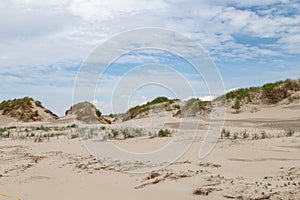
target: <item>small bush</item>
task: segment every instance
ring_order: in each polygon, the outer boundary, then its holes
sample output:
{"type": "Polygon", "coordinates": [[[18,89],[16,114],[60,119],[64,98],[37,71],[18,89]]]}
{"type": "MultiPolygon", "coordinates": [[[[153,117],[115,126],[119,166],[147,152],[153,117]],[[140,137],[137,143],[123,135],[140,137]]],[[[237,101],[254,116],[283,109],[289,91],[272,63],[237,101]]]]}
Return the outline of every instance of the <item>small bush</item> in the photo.
{"type": "Polygon", "coordinates": [[[111,132],[113,138],[115,138],[119,135],[119,131],[116,129],[112,129],[111,132]]]}
{"type": "Polygon", "coordinates": [[[222,139],[224,137],[225,138],[229,138],[231,133],[230,132],[229,130],[223,129],[222,130],[221,135],[222,139]]]}
{"type": "Polygon", "coordinates": [[[70,128],[77,128],[77,125],[75,124],[71,124],[73,125],[69,125],[67,126],[68,130],[70,128]]]}
{"type": "Polygon", "coordinates": [[[38,136],[34,139],[34,142],[38,142],[38,143],[43,141],[42,137],[38,136]]]}
{"type": "Polygon", "coordinates": [[[167,137],[171,136],[171,132],[167,129],[162,130],[162,128],[158,133],[158,137],[167,137]]]}
{"type": "Polygon", "coordinates": [[[70,138],[73,139],[75,139],[79,137],[79,134],[71,134],[70,138]]]}
{"type": "Polygon", "coordinates": [[[237,139],[238,138],[238,134],[239,133],[235,132],[233,138],[233,139],[237,139]]]}
{"type": "Polygon", "coordinates": [[[213,188],[199,188],[193,191],[194,196],[195,195],[202,195],[207,196],[208,195],[216,189],[213,188]]]}
{"type": "Polygon", "coordinates": [[[129,138],[133,138],[134,137],[132,132],[128,130],[130,129],[126,128],[124,129],[121,130],[122,135],[123,133],[124,139],[129,138]]]}
{"type": "Polygon", "coordinates": [[[248,135],[247,130],[244,130],[242,133],[242,138],[244,139],[249,138],[249,133],[248,135]]]}
{"type": "Polygon", "coordinates": [[[241,104],[239,99],[236,99],[234,105],[233,104],[232,108],[238,110],[241,108],[241,104]]]}
{"type": "Polygon", "coordinates": [[[286,133],[287,138],[288,137],[292,137],[295,133],[295,131],[293,130],[288,130],[286,133]]]}
{"type": "Polygon", "coordinates": [[[261,131],[261,139],[266,139],[267,137],[267,135],[265,131],[261,131]]]}

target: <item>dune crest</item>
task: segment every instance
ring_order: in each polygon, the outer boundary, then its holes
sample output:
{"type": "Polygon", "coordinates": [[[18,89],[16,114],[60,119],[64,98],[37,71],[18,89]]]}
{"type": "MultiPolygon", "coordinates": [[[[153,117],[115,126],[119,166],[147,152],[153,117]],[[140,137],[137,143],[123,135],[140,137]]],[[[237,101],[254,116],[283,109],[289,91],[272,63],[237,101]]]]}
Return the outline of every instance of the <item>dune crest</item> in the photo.
{"type": "Polygon", "coordinates": [[[3,117],[7,117],[12,118],[20,122],[29,122],[44,121],[48,121],[57,120],[58,116],[51,111],[43,107],[42,103],[33,99],[28,97],[23,97],[25,98],[3,101],[0,105],[0,113],[3,117]]]}
{"type": "Polygon", "coordinates": [[[111,124],[111,121],[103,117],[102,114],[92,103],[88,102],[82,102],[74,105],[69,109],[65,112],[66,116],[71,116],[75,117],[75,119],[81,122],[88,124],[99,124],[97,123],[104,124],[111,124]]]}

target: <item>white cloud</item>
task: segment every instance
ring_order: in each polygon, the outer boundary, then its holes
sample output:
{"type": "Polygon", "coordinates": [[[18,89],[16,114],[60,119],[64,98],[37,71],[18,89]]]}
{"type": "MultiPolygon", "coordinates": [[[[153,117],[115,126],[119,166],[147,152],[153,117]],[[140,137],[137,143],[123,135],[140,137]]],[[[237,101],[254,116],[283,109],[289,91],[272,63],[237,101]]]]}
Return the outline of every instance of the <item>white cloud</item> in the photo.
{"type": "Polygon", "coordinates": [[[279,41],[279,43],[284,50],[288,52],[296,54],[300,54],[300,30],[298,34],[288,35],[284,37],[282,37],[279,41]]]}
{"type": "Polygon", "coordinates": [[[137,97],[133,96],[135,97],[130,98],[130,100],[128,104],[128,108],[130,108],[137,105],[142,105],[147,103],[147,97],[145,96],[141,96],[137,97]]]}
{"type": "MultiPolygon", "coordinates": [[[[296,1],[276,0],[255,1],[251,0],[240,1],[236,0],[227,1],[219,0],[207,1],[191,0],[156,0],[152,1],[140,0],[131,0],[127,1],[119,0],[92,0],[88,1],[80,0],[51,0],[47,1],[35,0],[11,0],[1,2],[0,7],[0,74],[11,73],[7,75],[1,75],[1,79],[5,84],[0,88],[3,95],[12,91],[16,94],[20,91],[34,91],[34,93],[50,91],[54,95],[56,91],[58,97],[67,98],[61,91],[69,91],[71,82],[74,81],[76,73],[74,71],[70,74],[65,68],[71,66],[76,66],[89,55],[96,45],[121,32],[142,27],[159,27],[177,31],[196,41],[209,51],[214,59],[223,63],[234,61],[238,61],[242,64],[252,60],[259,64],[261,58],[269,59],[283,59],[282,65],[294,65],[296,61],[294,63],[284,60],[290,54],[299,55],[300,37],[299,25],[300,17],[295,11],[299,10],[299,5],[296,1]],[[247,44],[240,43],[233,35],[241,33],[248,37],[267,38],[274,38],[275,43],[247,44]],[[55,63],[59,64],[45,73],[40,72],[55,63]],[[55,89],[51,90],[50,84],[55,89]],[[258,6],[254,9],[250,6],[258,6]],[[63,60],[64,64],[59,65],[63,60]]],[[[150,57],[143,55],[132,55],[121,59],[120,63],[136,61],[138,63],[149,61],[150,57]]],[[[111,81],[118,81],[120,77],[115,76],[105,82],[101,94],[110,96],[111,91],[111,81]]],[[[183,52],[189,50],[182,41],[172,41],[172,45],[182,47],[183,52]]],[[[98,98],[97,105],[109,109],[106,104],[107,99],[98,98]]],[[[171,43],[167,37],[161,36],[158,43],[171,43]]],[[[190,81],[194,87],[201,85],[199,88],[203,88],[200,81],[190,81]]],[[[104,57],[112,52],[108,47],[104,52],[104,57]]],[[[134,84],[136,77],[132,76],[127,79],[134,84]]],[[[181,85],[175,82],[173,86],[182,89],[181,85]]],[[[136,35],[136,39],[146,37],[145,35],[136,35]]],[[[274,64],[266,63],[271,69],[274,64]]],[[[149,80],[143,76],[139,76],[140,79],[149,80]]],[[[206,94],[197,94],[197,96],[206,96],[206,94]]],[[[160,78],[168,74],[161,74],[160,78]]],[[[185,93],[184,97],[191,95],[185,93]]]]}
{"type": "Polygon", "coordinates": [[[201,97],[197,96],[189,96],[189,97],[182,100],[187,101],[194,98],[198,98],[202,101],[211,101],[217,97],[218,96],[207,95],[209,96],[199,96],[201,97]]]}
{"type": "Polygon", "coordinates": [[[147,1],[127,0],[126,2],[122,0],[100,0],[102,1],[94,0],[87,1],[83,0],[75,0],[70,4],[70,9],[73,14],[81,17],[88,21],[102,21],[112,19],[118,15],[125,14],[123,13],[136,14],[142,12],[146,10],[155,10],[167,7],[167,5],[164,1],[160,0],[147,1]]]}
{"type": "Polygon", "coordinates": [[[64,12],[65,7],[61,4],[56,5],[60,1],[51,1],[47,3],[41,3],[41,1],[21,1],[15,0],[9,1],[1,2],[0,9],[1,14],[0,23],[1,30],[0,33],[0,39],[9,43],[8,39],[12,40],[13,42],[17,41],[21,41],[25,39],[34,39],[46,35],[52,34],[56,32],[60,32],[67,29],[75,23],[75,17],[68,12],[64,12]],[[58,6],[59,10],[58,8],[54,6],[58,6]]]}
{"type": "MultiPolygon", "coordinates": [[[[121,0],[103,1],[92,0],[88,1],[78,0],[65,1],[55,0],[44,2],[36,0],[29,0],[25,1],[16,0],[7,1],[0,5],[1,14],[0,23],[1,29],[0,34],[3,41],[0,50],[1,55],[9,57],[21,56],[15,54],[15,49],[19,49],[25,52],[30,52],[21,60],[29,60],[34,63],[38,62],[32,55],[40,57],[47,57],[43,54],[43,49],[47,49],[47,56],[54,55],[48,60],[60,60],[66,57],[77,57],[84,58],[94,46],[120,32],[140,27],[153,26],[172,29],[183,33],[200,43],[216,57],[220,56],[242,58],[255,58],[257,55],[247,47],[240,47],[232,37],[233,33],[246,33],[252,36],[263,37],[275,37],[284,38],[299,34],[299,30],[295,29],[299,24],[299,16],[294,16],[277,15],[267,10],[274,10],[274,7],[262,9],[268,14],[264,16],[260,16],[251,9],[241,9],[233,7],[234,5],[245,6],[263,6],[281,2],[287,7],[289,6],[297,8],[297,4],[287,1],[277,1],[273,0],[263,1],[214,1],[209,3],[204,1],[168,1],[158,0],[152,1],[130,0],[125,2],[121,0]],[[245,49],[242,56],[240,54],[228,53],[229,48],[241,48],[245,49]]],[[[284,39],[286,46],[293,46],[293,41],[284,39]]],[[[290,54],[291,47],[280,49],[290,54]]],[[[268,55],[276,55],[274,54],[263,50],[268,55]]]]}
{"type": "Polygon", "coordinates": [[[205,101],[211,101],[217,97],[215,96],[202,96],[204,97],[199,97],[200,100],[205,101]]]}
{"type": "Polygon", "coordinates": [[[264,6],[276,3],[287,3],[290,1],[288,0],[265,0],[261,1],[243,0],[244,1],[236,0],[227,1],[219,0],[212,0],[212,3],[215,3],[223,5],[233,5],[245,7],[256,6],[264,6]]]}

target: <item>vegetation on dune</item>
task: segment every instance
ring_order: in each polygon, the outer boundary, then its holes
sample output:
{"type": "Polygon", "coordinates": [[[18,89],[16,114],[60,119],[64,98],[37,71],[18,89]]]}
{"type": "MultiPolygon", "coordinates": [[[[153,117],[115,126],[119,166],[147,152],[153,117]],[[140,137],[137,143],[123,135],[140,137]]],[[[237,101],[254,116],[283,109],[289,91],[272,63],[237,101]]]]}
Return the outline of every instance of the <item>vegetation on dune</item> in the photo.
{"type": "Polygon", "coordinates": [[[265,84],[262,88],[263,92],[262,93],[262,98],[266,100],[267,103],[273,104],[277,103],[286,98],[290,96],[292,91],[293,92],[300,91],[300,79],[296,80],[286,79],[288,80],[265,84]]]}
{"type": "Polygon", "coordinates": [[[223,96],[216,98],[215,101],[219,100],[224,99],[226,98],[227,102],[232,102],[232,108],[238,112],[241,110],[239,110],[243,104],[259,102],[266,104],[275,104],[287,98],[290,98],[289,101],[293,101],[291,97],[291,95],[295,92],[300,91],[300,79],[296,80],[286,79],[286,80],[273,83],[268,83],[260,87],[255,87],[243,88],[235,90],[229,92],[223,96]]]}
{"type": "Polygon", "coordinates": [[[251,98],[251,94],[258,92],[259,92],[260,88],[258,87],[251,87],[249,88],[243,88],[231,91],[230,92],[226,94],[226,99],[236,99],[240,100],[248,98],[251,98]]]}
{"type": "Polygon", "coordinates": [[[234,140],[239,139],[249,139],[253,140],[266,139],[276,138],[287,137],[292,137],[294,136],[299,137],[299,133],[296,133],[296,131],[291,129],[287,130],[284,130],[280,133],[268,133],[264,130],[259,131],[261,132],[255,133],[251,133],[246,130],[238,131],[231,132],[231,131],[224,128],[225,129],[222,129],[220,136],[221,139],[230,139],[234,140]]]}
{"type": "Polygon", "coordinates": [[[169,99],[165,97],[158,97],[152,101],[147,103],[143,105],[139,105],[129,109],[123,118],[124,121],[129,120],[135,118],[139,116],[143,116],[148,115],[151,109],[153,108],[157,108],[170,112],[170,111],[174,111],[173,115],[174,117],[183,116],[196,116],[196,113],[204,114],[208,114],[211,110],[212,104],[210,101],[202,101],[198,98],[194,98],[187,100],[189,101],[183,102],[181,106],[180,100],[176,99],[169,99]]]}
{"type": "Polygon", "coordinates": [[[239,113],[240,112],[241,104],[240,100],[236,98],[235,101],[234,105],[231,107],[236,110],[236,113],[239,113]]]}
{"type": "Polygon", "coordinates": [[[167,129],[162,129],[157,132],[155,131],[148,131],[142,128],[122,127],[118,127],[107,129],[96,127],[90,128],[92,127],[86,127],[82,128],[78,128],[78,134],[83,140],[92,139],[97,139],[101,141],[107,141],[108,139],[113,140],[123,140],[131,138],[144,137],[149,137],[150,139],[158,137],[170,137],[172,134],[171,130],[167,129]]]}
{"type": "Polygon", "coordinates": [[[192,98],[190,99],[184,103],[184,104],[177,112],[174,116],[184,115],[189,116],[194,116],[199,112],[202,114],[208,114],[211,110],[212,105],[210,101],[203,101],[198,98],[192,98]]]}
{"type": "Polygon", "coordinates": [[[150,102],[146,103],[149,105],[152,105],[165,102],[172,102],[175,100],[171,100],[166,97],[158,97],[156,98],[150,102]]]}
{"type": "Polygon", "coordinates": [[[44,108],[41,103],[42,102],[36,101],[35,102],[32,98],[26,97],[20,99],[6,100],[0,103],[0,111],[2,111],[2,115],[6,115],[13,118],[17,119],[19,121],[29,122],[30,121],[41,121],[43,117],[39,114],[37,110],[34,110],[34,106],[38,107],[44,110],[45,113],[49,114],[49,118],[50,117],[54,119],[58,119],[58,117],[49,110],[44,108]]]}
{"type": "Polygon", "coordinates": [[[106,133],[107,135],[110,139],[115,138],[119,137],[117,136],[123,137],[123,139],[138,137],[139,137],[145,136],[143,129],[139,128],[123,128],[119,129],[111,129],[110,132],[106,133]]]}
{"type": "Polygon", "coordinates": [[[33,100],[34,99],[27,97],[25,97],[21,99],[5,100],[4,101],[0,103],[0,110],[3,110],[4,114],[9,111],[13,109],[16,109],[20,107],[25,109],[32,108],[31,100],[32,102],[33,100]]]}
{"type": "Polygon", "coordinates": [[[168,137],[172,135],[171,131],[167,129],[163,129],[159,130],[159,131],[157,135],[159,137],[168,137]]]}
{"type": "Polygon", "coordinates": [[[123,120],[125,121],[131,119],[136,118],[139,114],[143,113],[148,114],[152,106],[154,106],[160,104],[165,104],[165,109],[172,109],[167,106],[177,101],[180,101],[177,99],[169,99],[166,97],[158,97],[153,100],[142,105],[138,105],[129,109],[125,115],[123,120]]]}
{"type": "Polygon", "coordinates": [[[49,141],[50,139],[51,138],[56,137],[57,139],[61,136],[67,136],[71,139],[76,138],[79,136],[76,130],[77,130],[77,125],[74,124],[63,127],[55,126],[28,126],[24,127],[20,126],[21,127],[13,126],[0,128],[0,139],[4,139],[23,140],[32,140],[35,142],[42,142],[45,140],[49,141]]]}

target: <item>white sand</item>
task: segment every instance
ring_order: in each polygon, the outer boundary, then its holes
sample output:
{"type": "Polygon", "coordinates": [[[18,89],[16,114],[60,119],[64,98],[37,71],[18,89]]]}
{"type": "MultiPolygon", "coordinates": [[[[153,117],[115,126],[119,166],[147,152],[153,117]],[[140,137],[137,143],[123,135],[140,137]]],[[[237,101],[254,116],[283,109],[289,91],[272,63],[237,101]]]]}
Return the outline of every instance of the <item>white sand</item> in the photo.
{"type": "MultiPolygon", "coordinates": [[[[246,129],[250,135],[264,130],[271,135],[271,139],[252,140],[251,137],[247,139],[221,139],[210,154],[204,160],[199,160],[198,155],[199,149],[203,141],[206,125],[202,126],[188,151],[178,160],[166,168],[156,171],[150,178],[151,173],[141,174],[130,174],[115,171],[115,167],[98,161],[89,155],[82,142],[78,139],[71,140],[63,136],[58,139],[54,138],[40,143],[35,143],[31,141],[1,139],[0,144],[0,194],[4,194],[17,197],[23,200],[42,200],[65,199],[69,200],[96,199],[170,199],[174,200],[191,199],[226,199],[230,198],[257,199],[269,198],[274,199],[300,199],[300,139],[299,134],[300,106],[294,104],[292,108],[282,105],[274,108],[264,108],[254,113],[228,114],[225,129],[230,130],[232,134],[246,129]],[[296,130],[296,134],[291,137],[284,136],[287,125],[291,129],[296,130]],[[204,193],[198,196],[192,193],[199,187],[198,193],[204,193]],[[276,134],[282,134],[278,139],[276,134]]],[[[140,153],[152,151],[170,142],[172,138],[136,138],[124,140],[114,140],[114,144],[129,151],[140,153]]],[[[177,128],[178,118],[168,118],[166,128],[177,128]]],[[[163,119],[153,117],[158,126],[163,119]]],[[[140,119],[135,122],[142,125],[144,119],[140,119]]],[[[145,118],[145,124],[150,120],[145,118]]],[[[196,119],[190,119],[191,124],[196,119]]],[[[128,122],[120,126],[129,125],[128,122]]],[[[1,196],[0,199],[9,199],[1,196]]]]}

